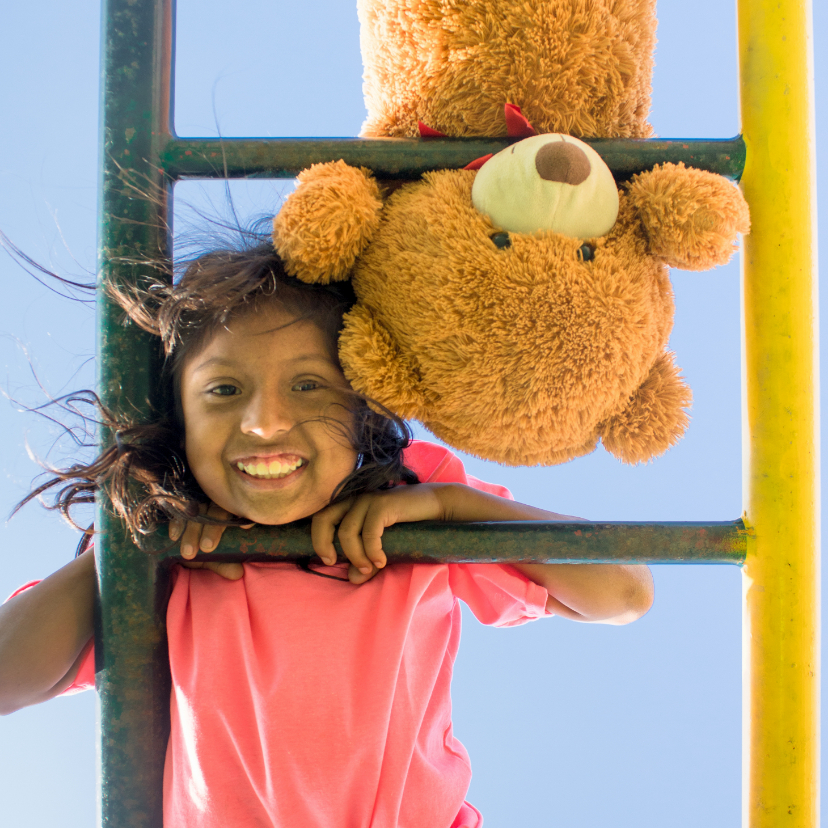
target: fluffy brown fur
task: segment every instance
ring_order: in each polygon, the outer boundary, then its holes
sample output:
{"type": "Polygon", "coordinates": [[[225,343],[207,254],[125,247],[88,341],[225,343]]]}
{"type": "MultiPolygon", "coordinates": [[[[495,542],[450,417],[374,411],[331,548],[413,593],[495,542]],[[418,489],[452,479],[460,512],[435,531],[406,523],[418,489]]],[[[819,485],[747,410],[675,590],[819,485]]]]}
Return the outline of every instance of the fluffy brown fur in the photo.
{"type": "Polygon", "coordinates": [[[667,266],[703,269],[728,261],[738,232],[748,231],[747,208],[737,188],[719,176],[666,163],[638,176],[621,189],[618,221],[606,236],[586,241],[553,233],[511,234],[511,246],[500,250],[490,238],[500,230],[470,203],[474,171],[432,172],[392,194],[374,217],[347,208],[376,193],[371,179],[346,173],[340,164],[314,167],[277,216],[274,239],[289,271],[307,282],[321,279],[314,244],[320,244],[331,274],[351,274],[358,304],[347,314],[339,348],[342,367],[355,389],[405,418],[418,419],[444,441],[466,452],[512,465],[557,464],[592,451],[600,437],[608,450],[626,462],[641,462],[665,451],[685,432],[690,394],[666,350],[674,308],[667,266]],[[328,243],[335,227],[337,237],[369,239],[358,256],[328,243]],[[315,183],[324,179],[338,197],[320,201],[315,183]],[[587,241],[595,247],[594,259],[584,262],[579,249],[587,241]]]}
{"type": "MultiPolygon", "coordinates": [[[[326,283],[348,279],[351,263],[368,244],[378,226],[382,204],[378,185],[368,169],[351,167],[340,161],[331,164],[315,165],[299,174],[298,182],[303,188],[303,197],[292,210],[286,212],[280,221],[278,247],[288,255],[284,262],[304,261],[303,278],[306,282],[326,283]],[[344,211],[351,216],[347,222],[339,220],[344,211]]],[[[287,272],[292,276],[298,275],[287,263],[287,272]]]]}
{"type": "Polygon", "coordinates": [[[368,115],[361,134],[372,137],[417,137],[419,120],[450,136],[505,136],[504,103],[518,104],[539,133],[560,132],[580,137],[650,138],[652,130],[648,122],[656,22],[654,0],[438,0],[358,0],[364,72],[364,93],[368,115]]]}

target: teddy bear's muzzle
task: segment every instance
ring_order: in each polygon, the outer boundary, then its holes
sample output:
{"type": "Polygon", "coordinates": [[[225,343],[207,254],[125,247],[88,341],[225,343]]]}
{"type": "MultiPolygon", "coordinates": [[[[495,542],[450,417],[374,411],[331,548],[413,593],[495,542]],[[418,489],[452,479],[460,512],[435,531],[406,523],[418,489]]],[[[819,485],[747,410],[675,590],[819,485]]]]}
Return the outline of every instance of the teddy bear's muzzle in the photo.
{"type": "Polygon", "coordinates": [[[476,209],[488,216],[495,225],[507,232],[532,234],[541,231],[553,231],[573,238],[592,239],[605,235],[615,224],[619,207],[618,190],[610,170],[595,150],[579,140],[567,135],[547,134],[524,139],[493,156],[478,171],[472,190],[472,201],[476,209]]]}

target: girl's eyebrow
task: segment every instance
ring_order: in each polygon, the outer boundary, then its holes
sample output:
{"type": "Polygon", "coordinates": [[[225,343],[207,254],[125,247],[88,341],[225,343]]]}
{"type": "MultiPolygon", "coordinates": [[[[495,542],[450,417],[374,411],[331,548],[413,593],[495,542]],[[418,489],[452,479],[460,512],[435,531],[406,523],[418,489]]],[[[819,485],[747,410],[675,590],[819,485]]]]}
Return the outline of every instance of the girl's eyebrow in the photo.
{"type": "Polygon", "coordinates": [[[310,362],[317,361],[327,363],[331,362],[330,358],[324,354],[307,354],[305,355],[300,355],[289,360],[291,363],[304,362],[310,362]]]}
{"type": "MultiPolygon", "coordinates": [[[[233,367],[244,362],[242,359],[222,356],[216,356],[205,360],[195,365],[192,369],[193,373],[199,372],[217,366],[222,366],[233,367]]],[[[314,362],[323,363],[327,365],[333,365],[332,360],[323,354],[315,354],[311,353],[290,358],[285,361],[291,364],[314,362]]]]}

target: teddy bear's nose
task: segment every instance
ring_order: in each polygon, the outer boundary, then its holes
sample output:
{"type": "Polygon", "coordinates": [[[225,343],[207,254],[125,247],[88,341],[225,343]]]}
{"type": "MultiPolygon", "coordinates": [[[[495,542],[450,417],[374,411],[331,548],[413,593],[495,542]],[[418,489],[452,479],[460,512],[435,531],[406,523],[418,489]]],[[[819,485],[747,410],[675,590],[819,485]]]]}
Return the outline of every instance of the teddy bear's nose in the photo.
{"type": "Polygon", "coordinates": [[[537,152],[535,159],[535,166],[539,175],[543,180],[568,184],[577,186],[582,183],[588,178],[591,171],[591,166],[586,153],[573,143],[551,142],[542,146],[537,152]]]}
{"type": "Polygon", "coordinates": [[[610,170],[595,149],[571,136],[556,134],[547,134],[527,138],[503,150],[488,160],[478,171],[472,187],[472,202],[475,208],[486,215],[499,230],[509,233],[531,234],[548,231],[579,239],[597,238],[609,232],[616,220],[619,207],[618,190],[610,170]]]}

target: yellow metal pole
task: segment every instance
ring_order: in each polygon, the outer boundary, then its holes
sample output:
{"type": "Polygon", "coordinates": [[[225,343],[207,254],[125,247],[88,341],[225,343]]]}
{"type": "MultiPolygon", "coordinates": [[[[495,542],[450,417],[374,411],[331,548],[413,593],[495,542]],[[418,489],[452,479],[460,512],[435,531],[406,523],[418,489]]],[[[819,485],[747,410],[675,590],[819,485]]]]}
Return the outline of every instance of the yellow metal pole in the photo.
{"type": "Polygon", "coordinates": [[[738,0],[742,127],[747,146],[747,163],[741,184],[751,208],[752,230],[745,240],[743,258],[743,384],[744,496],[746,519],[753,531],[744,570],[744,658],[743,825],[747,828],[816,828],[819,820],[819,498],[817,274],[813,78],[810,2],[799,0],[738,0]]]}

